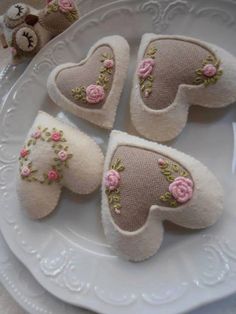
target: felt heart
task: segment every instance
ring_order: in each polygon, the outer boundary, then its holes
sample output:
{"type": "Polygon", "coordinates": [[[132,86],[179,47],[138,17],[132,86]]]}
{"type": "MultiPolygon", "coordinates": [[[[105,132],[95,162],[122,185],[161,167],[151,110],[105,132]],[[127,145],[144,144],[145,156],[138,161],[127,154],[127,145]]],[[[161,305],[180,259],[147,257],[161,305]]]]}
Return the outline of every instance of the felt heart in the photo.
{"type": "Polygon", "coordinates": [[[205,228],[215,223],[222,213],[223,207],[223,190],[215,177],[203,164],[191,157],[174,149],[117,131],[112,131],[110,139],[104,169],[104,180],[102,190],[102,218],[105,234],[112,247],[122,256],[132,261],[141,261],[155,254],[161,245],[163,238],[163,221],[167,220],[184,227],[192,229],[198,229],[205,228]]]}
{"type": "Polygon", "coordinates": [[[69,63],[56,67],[52,72],[49,77],[47,86],[49,95],[56,104],[80,117],[104,128],[112,128],[114,121],[118,104],[126,76],[129,60],[129,46],[126,40],[119,36],[109,36],[101,39],[90,49],[86,58],[78,64],[69,63]]]}
{"type": "Polygon", "coordinates": [[[138,132],[147,138],[158,141],[167,141],[173,139],[181,132],[185,125],[187,120],[189,107],[192,105],[199,105],[204,107],[215,108],[223,107],[228,105],[236,100],[236,58],[223,49],[199,40],[182,36],[159,35],[153,34],[143,35],[138,54],[138,65],[134,77],[134,83],[130,102],[131,118],[134,125],[138,132]]]}
{"type": "Polygon", "coordinates": [[[88,136],[77,129],[67,125],[47,114],[43,112],[39,112],[27,137],[24,145],[20,152],[19,163],[19,170],[17,186],[18,196],[23,208],[26,209],[31,218],[37,219],[42,218],[50,214],[56,206],[60,197],[62,187],[65,187],[74,192],[80,194],[87,194],[91,193],[98,188],[101,182],[102,172],[104,157],[98,145],[88,136]]]}

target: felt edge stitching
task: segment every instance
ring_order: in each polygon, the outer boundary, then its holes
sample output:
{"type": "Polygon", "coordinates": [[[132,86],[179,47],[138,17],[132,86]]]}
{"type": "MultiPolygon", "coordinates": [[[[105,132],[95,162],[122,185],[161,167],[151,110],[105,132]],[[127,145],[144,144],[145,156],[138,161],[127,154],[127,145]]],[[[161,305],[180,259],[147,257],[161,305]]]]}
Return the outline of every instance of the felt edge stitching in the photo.
{"type": "Polygon", "coordinates": [[[99,126],[107,129],[111,129],[114,123],[115,118],[118,105],[125,81],[128,68],[129,60],[129,47],[128,43],[125,38],[116,35],[112,36],[105,37],[95,43],[90,49],[88,53],[86,58],[77,64],[73,63],[69,63],[56,67],[50,74],[48,79],[47,84],[48,93],[51,99],[59,106],[68,111],[73,113],[73,114],[99,126]],[[76,105],[65,97],[59,90],[56,85],[56,77],[59,72],[60,71],[68,66],[83,65],[90,57],[98,46],[102,45],[107,45],[111,47],[115,56],[116,68],[114,75],[111,89],[104,104],[102,108],[98,109],[93,109],[83,108],[76,105]]]}
{"type": "MultiPolygon", "coordinates": [[[[167,218],[168,218],[168,214],[164,207],[153,205],[150,209],[148,217],[144,225],[139,229],[133,232],[124,231],[115,224],[111,215],[104,185],[102,185],[102,221],[105,235],[108,241],[115,249],[115,250],[125,258],[134,261],[141,261],[155,254],[161,245],[163,234],[163,226],[159,229],[160,243],[156,237],[152,241],[153,233],[157,232],[157,222],[163,223],[161,222],[167,218]],[[133,242],[136,242],[136,248],[133,248],[133,242]],[[151,224],[155,219],[154,226],[151,224]],[[126,248],[121,247],[123,243],[126,248]],[[151,225],[151,231],[148,226],[151,225]]],[[[210,175],[212,179],[216,181],[219,189],[216,198],[222,201],[222,189],[218,181],[212,173],[201,163],[192,157],[187,155],[172,148],[167,147],[160,144],[150,142],[140,138],[135,137],[119,131],[112,131],[104,166],[104,174],[109,168],[111,159],[118,146],[124,145],[140,147],[159,152],[168,157],[173,158],[187,169],[192,168],[190,172],[195,183],[195,191],[192,200],[180,206],[176,209],[171,209],[172,214],[183,209],[191,207],[197,210],[199,202],[198,195],[199,194],[198,190],[201,189],[201,179],[199,183],[195,176],[201,177],[204,173],[205,176],[210,175]],[[200,168],[200,174],[198,173],[200,168]]],[[[222,203],[219,206],[219,214],[216,220],[218,219],[222,212],[223,208],[222,203]]],[[[214,221],[207,225],[208,226],[216,222],[214,221]]],[[[205,228],[206,226],[201,227],[205,228]]]]}

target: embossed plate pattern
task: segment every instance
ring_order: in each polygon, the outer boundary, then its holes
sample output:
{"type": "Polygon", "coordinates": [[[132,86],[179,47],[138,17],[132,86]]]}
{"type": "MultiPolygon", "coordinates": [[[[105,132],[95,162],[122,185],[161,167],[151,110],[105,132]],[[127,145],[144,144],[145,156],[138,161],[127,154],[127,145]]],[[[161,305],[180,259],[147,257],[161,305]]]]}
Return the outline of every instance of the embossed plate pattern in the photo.
{"type": "Polygon", "coordinates": [[[132,55],[129,75],[121,101],[115,127],[135,134],[130,124],[128,102],[137,49],[141,35],[145,32],[152,32],[189,35],[213,42],[236,54],[236,46],[234,40],[236,25],[236,2],[219,0],[192,0],[129,1],[118,2],[96,10],[53,41],[39,53],[10,92],[4,104],[0,118],[1,131],[0,150],[0,226],[9,246],[45,288],[64,301],[105,313],[154,313],[180,313],[196,306],[225,296],[236,291],[235,273],[236,269],[236,248],[234,244],[235,232],[235,178],[231,171],[231,166],[233,135],[231,124],[235,119],[235,109],[234,104],[226,109],[212,110],[197,108],[191,109],[189,122],[185,130],[178,139],[171,143],[175,147],[195,156],[209,167],[221,181],[226,191],[225,208],[225,215],[213,228],[200,232],[190,232],[167,224],[163,247],[157,255],[144,263],[135,264],[124,261],[115,255],[105,241],[100,220],[100,193],[95,193],[92,198],[87,197],[78,199],[65,190],[57,210],[52,216],[40,222],[32,222],[26,216],[16,198],[14,177],[17,170],[17,155],[26,134],[39,108],[75,124],[95,138],[105,151],[108,133],[70,115],[62,112],[48,99],[45,84],[48,74],[58,64],[69,61],[77,61],[86,55],[88,49],[100,36],[117,33],[126,37],[130,41],[132,55]]]}

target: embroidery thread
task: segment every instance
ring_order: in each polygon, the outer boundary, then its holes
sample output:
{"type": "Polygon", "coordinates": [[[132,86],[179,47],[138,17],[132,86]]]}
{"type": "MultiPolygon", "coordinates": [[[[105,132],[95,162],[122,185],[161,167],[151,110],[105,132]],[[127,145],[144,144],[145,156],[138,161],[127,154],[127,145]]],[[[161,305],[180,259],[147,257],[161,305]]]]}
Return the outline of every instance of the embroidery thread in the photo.
{"type": "Polygon", "coordinates": [[[205,84],[204,85],[205,87],[209,86],[211,84],[215,84],[220,78],[223,74],[223,70],[221,69],[220,68],[221,61],[210,55],[203,61],[202,66],[202,68],[198,69],[195,71],[196,75],[196,77],[193,83],[195,85],[205,84]]]}
{"type": "Polygon", "coordinates": [[[138,73],[139,78],[139,82],[141,89],[141,91],[146,98],[149,97],[152,92],[153,82],[154,78],[152,74],[154,66],[155,66],[155,61],[154,61],[156,57],[157,48],[156,48],[152,46],[148,50],[146,54],[147,58],[145,58],[140,62],[137,73],[138,73]]]}
{"type": "Polygon", "coordinates": [[[112,205],[113,208],[116,214],[120,214],[121,212],[121,206],[120,202],[121,198],[121,193],[119,188],[121,179],[120,176],[120,172],[124,171],[125,169],[120,159],[117,159],[113,164],[111,168],[106,174],[104,180],[105,182],[106,192],[108,199],[109,204],[112,205]]]}
{"type": "Polygon", "coordinates": [[[102,66],[100,69],[100,74],[97,80],[96,79],[96,84],[92,84],[87,87],[83,86],[75,87],[77,88],[72,89],[72,95],[75,100],[90,104],[95,104],[99,103],[104,100],[105,96],[105,93],[108,89],[108,83],[110,82],[110,78],[113,73],[114,62],[113,57],[111,54],[106,53],[102,54],[101,59],[102,66]]]}
{"type": "Polygon", "coordinates": [[[53,2],[48,4],[47,8],[47,12],[48,14],[53,13],[60,11],[64,14],[69,21],[72,22],[76,21],[78,18],[78,14],[76,8],[75,10],[74,2],[71,0],[59,0],[55,2],[53,2]]]}
{"type": "Polygon", "coordinates": [[[22,179],[28,182],[38,182],[42,184],[46,184],[50,185],[54,182],[60,183],[63,178],[63,170],[69,167],[68,162],[74,156],[68,152],[69,147],[64,143],[68,141],[65,138],[62,130],[58,130],[54,128],[50,131],[46,128],[42,129],[40,125],[38,128],[32,133],[30,138],[24,148],[20,151],[20,155],[19,159],[20,163],[20,174],[22,179]],[[51,143],[51,146],[55,156],[52,163],[51,168],[47,173],[42,173],[41,178],[35,175],[38,173],[38,169],[34,168],[33,162],[29,160],[32,147],[36,145],[38,141],[42,141],[51,143]]]}
{"type": "Polygon", "coordinates": [[[164,159],[160,158],[158,161],[159,168],[161,169],[161,173],[165,176],[166,180],[170,183],[168,192],[166,192],[160,196],[160,201],[167,203],[171,207],[177,207],[180,203],[184,203],[191,199],[193,192],[193,183],[191,179],[187,178],[189,175],[189,173],[181,168],[178,164],[174,163],[170,163],[170,162],[164,159]]]}

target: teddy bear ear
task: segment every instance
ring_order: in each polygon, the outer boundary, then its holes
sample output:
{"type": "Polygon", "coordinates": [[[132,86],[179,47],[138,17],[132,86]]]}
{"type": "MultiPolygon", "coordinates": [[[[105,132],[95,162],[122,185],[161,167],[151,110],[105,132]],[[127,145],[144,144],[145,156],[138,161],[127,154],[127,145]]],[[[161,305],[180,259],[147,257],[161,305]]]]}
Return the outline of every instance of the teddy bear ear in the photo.
{"type": "Polygon", "coordinates": [[[126,40],[120,36],[109,36],[102,39],[95,43],[89,51],[87,57],[78,64],[71,63],[58,66],[53,70],[48,79],[47,87],[49,95],[55,103],[64,109],[69,111],[77,116],[82,118],[101,127],[109,129],[113,127],[117,108],[125,80],[129,61],[129,46],[126,40]]]}
{"type": "Polygon", "coordinates": [[[174,149],[135,137],[122,132],[112,131],[105,162],[102,189],[102,219],[105,233],[108,240],[119,254],[130,260],[139,261],[147,258],[156,253],[162,243],[163,231],[162,221],[167,220],[190,229],[200,229],[214,224],[221,215],[223,207],[222,202],[223,194],[221,186],[211,172],[197,160],[174,149]]]}
{"type": "Polygon", "coordinates": [[[43,218],[52,212],[55,208],[59,200],[62,187],[66,187],[75,193],[82,194],[88,194],[93,192],[100,186],[102,175],[104,157],[100,149],[93,139],[75,128],[65,124],[51,116],[43,112],[39,112],[20,152],[19,161],[19,170],[17,176],[17,185],[18,197],[24,209],[28,212],[29,216],[35,219],[43,218]]]}
{"type": "Polygon", "coordinates": [[[134,82],[130,102],[130,106],[132,122],[139,133],[150,139],[158,141],[167,141],[173,139],[181,132],[185,125],[188,117],[188,110],[190,105],[199,105],[204,107],[215,108],[227,106],[236,100],[236,58],[221,48],[200,40],[188,37],[180,36],[145,34],[142,38],[139,50],[138,57],[137,68],[134,75],[134,82]]]}

